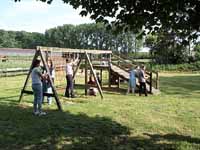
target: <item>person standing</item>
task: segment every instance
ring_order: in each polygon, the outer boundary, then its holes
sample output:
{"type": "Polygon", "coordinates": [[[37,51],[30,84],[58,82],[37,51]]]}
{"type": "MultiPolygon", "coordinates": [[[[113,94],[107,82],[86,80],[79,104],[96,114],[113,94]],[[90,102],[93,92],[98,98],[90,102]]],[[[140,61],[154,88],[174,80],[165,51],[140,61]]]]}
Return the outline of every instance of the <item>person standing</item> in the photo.
{"type": "Polygon", "coordinates": [[[34,115],[40,115],[38,116],[45,115],[46,115],[46,113],[42,111],[42,105],[43,95],[43,91],[42,80],[45,80],[46,79],[46,75],[44,74],[42,74],[42,70],[40,66],[40,60],[36,59],[33,63],[33,67],[31,73],[32,82],[32,86],[34,97],[33,108],[34,106],[34,115]]]}
{"type": "MultiPolygon", "coordinates": [[[[49,76],[52,80],[53,84],[54,83],[55,77],[55,69],[53,63],[54,62],[50,59],[49,61],[48,59],[48,65],[50,73],[50,76],[49,76]]],[[[47,93],[52,93],[52,88],[50,82],[51,81],[47,81],[47,93]]],[[[47,101],[49,105],[52,103],[52,98],[49,96],[47,96],[47,101]]]]}
{"type": "Polygon", "coordinates": [[[65,97],[66,97],[70,98],[69,97],[73,98],[75,97],[74,93],[74,89],[73,76],[73,65],[75,64],[78,59],[75,60],[75,62],[71,62],[71,59],[68,59],[67,57],[66,62],[66,76],[67,84],[65,92],[65,97]]]}
{"type": "MultiPolygon", "coordinates": [[[[132,67],[129,72],[129,80],[128,85],[127,94],[130,93],[131,90],[133,94],[134,92],[135,94],[136,80],[136,72],[132,67]]],[[[137,67],[136,68],[137,70],[137,67]]]]}
{"type": "Polygon", "coordinates": [[[142,65],[140,70],[139,71],[138,75],[139,81],[139,85],[140,83],[139,88],[139,95],[140,97],[142,93],[146,94],[144,95],[147,96],[146,81],[145,67],[146,66],[142,65]]]}

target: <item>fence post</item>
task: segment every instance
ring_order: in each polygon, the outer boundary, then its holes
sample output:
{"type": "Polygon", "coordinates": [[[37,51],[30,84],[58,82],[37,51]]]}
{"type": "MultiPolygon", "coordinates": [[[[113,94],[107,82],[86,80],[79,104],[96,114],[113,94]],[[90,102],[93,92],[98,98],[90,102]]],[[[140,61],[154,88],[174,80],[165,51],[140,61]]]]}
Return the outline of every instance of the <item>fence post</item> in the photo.
{"type": "Polygon", "coordinates": [[[157,71],[156,74],[156,89],[159,89],[159,76],[157,71]]]}
{"type": "Polygon", "coordinates": [[[152,72],[150,72],[150,93],[152,93],[152,72]]]}
{"type": "Polygon", "coordinates": [[[111,86],[111,54],[109,54],[108,57],[108,62],[109,70],[108,68],[109,74],[109,89],[111,86]]]}

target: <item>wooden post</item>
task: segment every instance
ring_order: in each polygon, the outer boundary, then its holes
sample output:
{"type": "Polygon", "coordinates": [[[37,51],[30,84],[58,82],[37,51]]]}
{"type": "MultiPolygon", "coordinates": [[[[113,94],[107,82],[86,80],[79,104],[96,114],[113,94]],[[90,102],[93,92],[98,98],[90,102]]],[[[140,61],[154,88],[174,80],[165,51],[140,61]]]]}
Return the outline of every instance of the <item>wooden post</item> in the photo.
{"type": "Polygon", "coordinates": [[[88,67],[86,55],[85,56],[85,95],[87,95],[87,91],[88,87],[87,83],[88,81],[88,67]]]}
{"type": "Polygon", "coordinates": [[[19,102],[21,102],[23,95],[24,92],[26,88],[30,75],[31,74],[34,62],[37,58],[39,55],[39,53],[36,49],[35,54],[32,61],[28,74],[26,79],[22,90],[21,91],[20,97],[19,98],[19,102]]]}
{"type": "Polygon", "coordinates": [[[96,73],[95,73],[91,62],[89,57],[87,53],[85,53],[87,61],[88,61],[90,68],[94,77],[95,81],[97,85],[97,87],[102,99],[103,99],[103,93],[100,85],[98,80],[96,76],[96,73]]]}
{"type": "Polygon", "coordinates": [[[109,89],[111,86],[111,54],[109,54],[108,62],[109,70],[108,68],[109,75],[109,79],[108,84],[109,82],[109,89]]]}
{"type": "Polygon", "coordinates": [[[44,65],[44,67],[47,72],[47,73],[49,76],[50,85],[52,89],[54,95],[58,108],[58,109],[62,111],[62,107],[58,96],[55,88],[51,77],[50,76],[49,66],[48,68],[47,63],[44,58],[43,53],[41,50],[38,50],[41,56],[41,59],[44,65]]]}
{"type": "Polygon", "coordinates": [[[156,89],[159,89],[159,76],[157,71],[156,74],[156,89]]]}
{"type": "Polygon", "coordinates": [[[73,76],[73,80],[74,82],[75,76],[80,66],[82,60],[81,57],[74,72],[73,76]]]}
{"type": "MultiPolygon", "coordinates": [[[[117,85],[119,89],[120,87],[120,76],[118,76],[118,84],[117,85]]],[[[118,62],[118,66],[120,66],[120,59],[118,62]]]]}
{"type": "Polygon", "coordinates": [[[152,78],[152,72],[150,72],[150,90],[149,88],[150,92],[151,94],[152,92],[152,81],[153,83],[152,78]]]}
{"type": "Polygon", "coordinates": [[[100,74],[101,86],[102,88],[103,83],[101,82],[103,82],[102,78],[103,80],[103,69],[100,69],[100,74]]]}

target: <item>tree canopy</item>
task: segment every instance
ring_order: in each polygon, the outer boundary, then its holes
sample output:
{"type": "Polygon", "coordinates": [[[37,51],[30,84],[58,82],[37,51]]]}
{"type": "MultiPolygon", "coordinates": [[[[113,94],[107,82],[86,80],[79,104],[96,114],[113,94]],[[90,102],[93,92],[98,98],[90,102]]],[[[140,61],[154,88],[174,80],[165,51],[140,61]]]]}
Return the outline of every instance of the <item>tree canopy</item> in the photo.
{"type": "MultiPolygon", "coordinates": [[[[159,32],[160,30],[164,30],[168,32],[176,32],[180,36],[184,37],[186,39],[197,38],[200,30],[200,0],[63,0],[63,2],[72,5],[74,9],[81,8],[80,15],[85,16],[89,15],[93,19],[97,22],[104,22],[110,27],[114,25],[118,30],[130,29],[136,33],[141,31],[142,28],[146,32],[150,33],[159,32]],[[109,22],[111,17],[113,21],[109,22]]],[[[49,4],[54,0],[40,0],[49,4]]],[[[21,0],[14,0],[19,1],[21,0]]]]}

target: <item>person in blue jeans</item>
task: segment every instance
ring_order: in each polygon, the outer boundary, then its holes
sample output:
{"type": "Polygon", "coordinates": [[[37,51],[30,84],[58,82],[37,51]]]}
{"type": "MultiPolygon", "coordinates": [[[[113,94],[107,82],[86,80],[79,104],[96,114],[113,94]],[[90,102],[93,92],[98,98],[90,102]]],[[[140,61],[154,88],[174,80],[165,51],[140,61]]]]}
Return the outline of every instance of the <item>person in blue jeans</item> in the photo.
{"type": "Polygon", "coordinates": [[[42,105],[43,95],[43,91],[42,80],[45,80],[46,79],[46,75],[44,74],[42,74],[42,70],[40,66],[40,60],[38,60],[36,59],[33,63],[33,67],[31,73],[32,82],[32,86],[34,97],[33,108],[34,106],[34,115],[40,115],[38,116],[45,115],[46,115],[46,113],[42,111],[42,105]]]}

